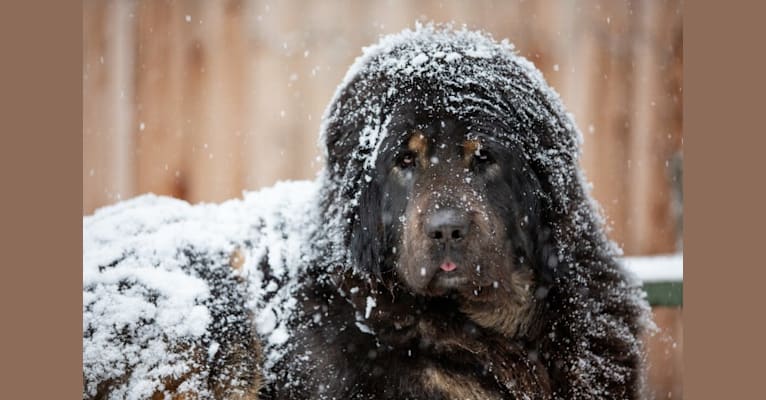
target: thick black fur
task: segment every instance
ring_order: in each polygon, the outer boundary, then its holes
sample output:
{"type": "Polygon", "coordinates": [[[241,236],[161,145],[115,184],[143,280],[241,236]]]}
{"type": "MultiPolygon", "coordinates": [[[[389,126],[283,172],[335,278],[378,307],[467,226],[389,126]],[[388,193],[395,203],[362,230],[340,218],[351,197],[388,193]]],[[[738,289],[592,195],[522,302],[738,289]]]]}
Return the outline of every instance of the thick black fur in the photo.
{"type": "MultiPolygon", "coordinates": [[[[646,309],[638,288],[628,283],[615,260],[615,252],[602,231],[600,221],[582,185],[574,152],[558,152],[560,164],[552,164],[534,154],[552,149],[575,149],[575,134],[566,117],[550,97],[532,85],[530,76],[519,74],[516,88],[496,88],[503,98],[496,106],[505,113],[464,112],[459,115],[434,105],[446,90],[429,80],[412,80],[408,86],[373,74],[359,74],[340,92],[329,112],[344,118],[330,118],[326,133],[329,177],[322,204],[327,227],[338,217],[338,203],[358,198],[360,203],[340,218],[351,222],[344,239],[351,258],[341,263],[318,262],[301,295],[301,311],[293,322],[294,335],[289,353],[276,367],[277,381],[270,384],[263,398],[296,399],[430,399],[473,398],[510,399],[632,399],[640,396],[642,349],[638,339],[646,309]],[[513,272],[530,272],[533,297],[525,299],[529,311],[523,318],[524,329],[506,330],[474,317],[479,312],[511,306],[495,297],[475,304],[468,295],[475,290],[488,292],[488,287],[470,283],[437,293],[410,287],[402,278],[402,238],[406,225],[398,218],[417,197],[415,185],[402,184],[391,177],[413,132],[423,132],[434,146],[456,146],[468,139],[479,139],[500,173],[482,175],[481,167],[471,167],[471,184],[434,178],[421,185],[421,193],[431,189],[458,195],[478,190],[480,203],[492,211],[493,222],[503,226],[505,254],[486,253],[486,257],[499,257],[512,260],[491,272],[510,287],[514,282],[513,272]],[[360,132],[368,120],[353,113],[394,84],[399,86],[396,100],[380,96],[382,114],[389,116],[388,134],[372,171],[365,171],[357,154],[360,132]],[[532,102],[543,107],[545,115],[536,115],[522,105],[532,102]],[[517,142],[502,139],[511,133],[522,136],[517,142]],[[565,177],[559,183],[553,175],[565,177]]],[[[499,96],[480,87],[456,89],[493,102],[499,96]]],[[[443,259],[443,254],[432,255],[435,260],[443,259]]]]}

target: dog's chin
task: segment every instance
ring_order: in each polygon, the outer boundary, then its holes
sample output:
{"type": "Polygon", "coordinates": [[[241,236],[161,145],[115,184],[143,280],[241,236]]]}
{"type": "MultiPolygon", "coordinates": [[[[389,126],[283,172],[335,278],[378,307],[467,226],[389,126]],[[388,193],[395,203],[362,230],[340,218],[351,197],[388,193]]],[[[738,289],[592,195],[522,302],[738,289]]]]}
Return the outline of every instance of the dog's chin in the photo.
{"type": "Polygon", "coordinates": [[[433,279],[429,283],[425,291],[428,296],[438,297],[453,294],[457,294],[468,289],[471,284],[470,280],[465,276],[449,273],[437,272],[433,279]]]}
{"type": "Polygon", "coordinates": [[[403,276],[408,277],[402,281],[412,294],[430,297],[475,297],[481,295],[483,292],[495,290],[497,286],[485,276],[477,275],[474,271],[465,269],[459,263],[454,270],[446,270],[441,268],[440,263],[432,264],[421,264],[429,267],[411,268],[410,273],[403,276]],[[424,275],[423,271],[427,271],[424,275]]]}

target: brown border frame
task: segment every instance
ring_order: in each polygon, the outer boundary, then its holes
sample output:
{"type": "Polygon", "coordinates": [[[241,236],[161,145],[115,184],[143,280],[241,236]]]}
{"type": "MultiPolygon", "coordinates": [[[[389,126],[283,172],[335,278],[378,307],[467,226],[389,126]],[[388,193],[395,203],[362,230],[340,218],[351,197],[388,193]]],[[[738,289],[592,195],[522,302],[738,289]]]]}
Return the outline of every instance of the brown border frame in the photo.
{"type": "Polygon", "coordinates": [[[82,396],[81,350],[82,336],[81,290],[82,124],[82,14],[80,2],[3,2],[0,11],[0,47],[2,51],[0,91],[3,97],[0,172],[3,186],[0,219],[3,230],[2,251],[2,276],[0,280],[2,326],[0,336],[0,357],[3,371],[0,375],[0,397],[10,399],[30,398],[51,399],[78,398],[82,396]]]}
{"type": "MultiPolygon", "coordinates": [[[[0,80],[4,100],[0,157],[3,191],[0,219],[4,230],[3,253],[4,268],[0,286],[3,321],[1,348],[3,363],[2,386],[3,398],[76,398],[81,396],[81,207],[82,23],[82,9],[69,2],[17,2],[0,8],[0,47],[4,50],[0,80]]],[[[763,244],[764,167],[763,96],[765,91],[762,75],[766,69],[763,42],[766,32],[764,5],[751,1],[747,9],[730,2],[686,2],[684,9],[685,200],[685,332],[685,394],[692,399],[752,398],[761,392],[764,348],[758,345],[764,338],[760,292],[764,281],[763,244]]]]}
{"type": "Polygon", "coordinates": [[[719,2],[686,1],[684,7],[684,66],[685,238],[684,316],[685,324],[685,395],[691,399],[741,399],[762,397],[764,346],[759,346],[764,337],[763,312],[759,298],[766,275],[762,256],[764,189],[763,150],[766,146],[763,124],[765,54],[763,40],[766,36],[766,4],[755,2],[719,2]]]}

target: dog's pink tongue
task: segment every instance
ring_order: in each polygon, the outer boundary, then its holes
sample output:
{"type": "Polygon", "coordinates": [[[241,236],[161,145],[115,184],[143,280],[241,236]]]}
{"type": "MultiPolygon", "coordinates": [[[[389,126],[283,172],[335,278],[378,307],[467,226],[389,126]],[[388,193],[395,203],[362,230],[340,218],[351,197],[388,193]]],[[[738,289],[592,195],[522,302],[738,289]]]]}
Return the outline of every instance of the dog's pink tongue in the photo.
{"type": "Polygon", "coordinates": [[[450,262],[443,262],[440,267],[443,271],[447,271],[447,272],[455,270],[457,267],[454,263],[450,262]]]}

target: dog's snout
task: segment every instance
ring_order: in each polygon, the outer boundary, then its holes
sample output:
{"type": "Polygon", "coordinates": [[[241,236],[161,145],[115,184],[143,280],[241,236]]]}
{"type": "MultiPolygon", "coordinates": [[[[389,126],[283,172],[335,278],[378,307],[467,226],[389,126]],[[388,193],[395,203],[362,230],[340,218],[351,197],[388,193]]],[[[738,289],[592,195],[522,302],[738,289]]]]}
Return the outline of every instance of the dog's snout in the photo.
{"type": "Polygon", "coordinates": [[[435,212],[428,217],[424,225],[428,237],[434,240],[442,242],[455,242],[461,240],[467,236],[470,225],[468,215],[464,212],[453,209],[443,209],[435,212]]]}

